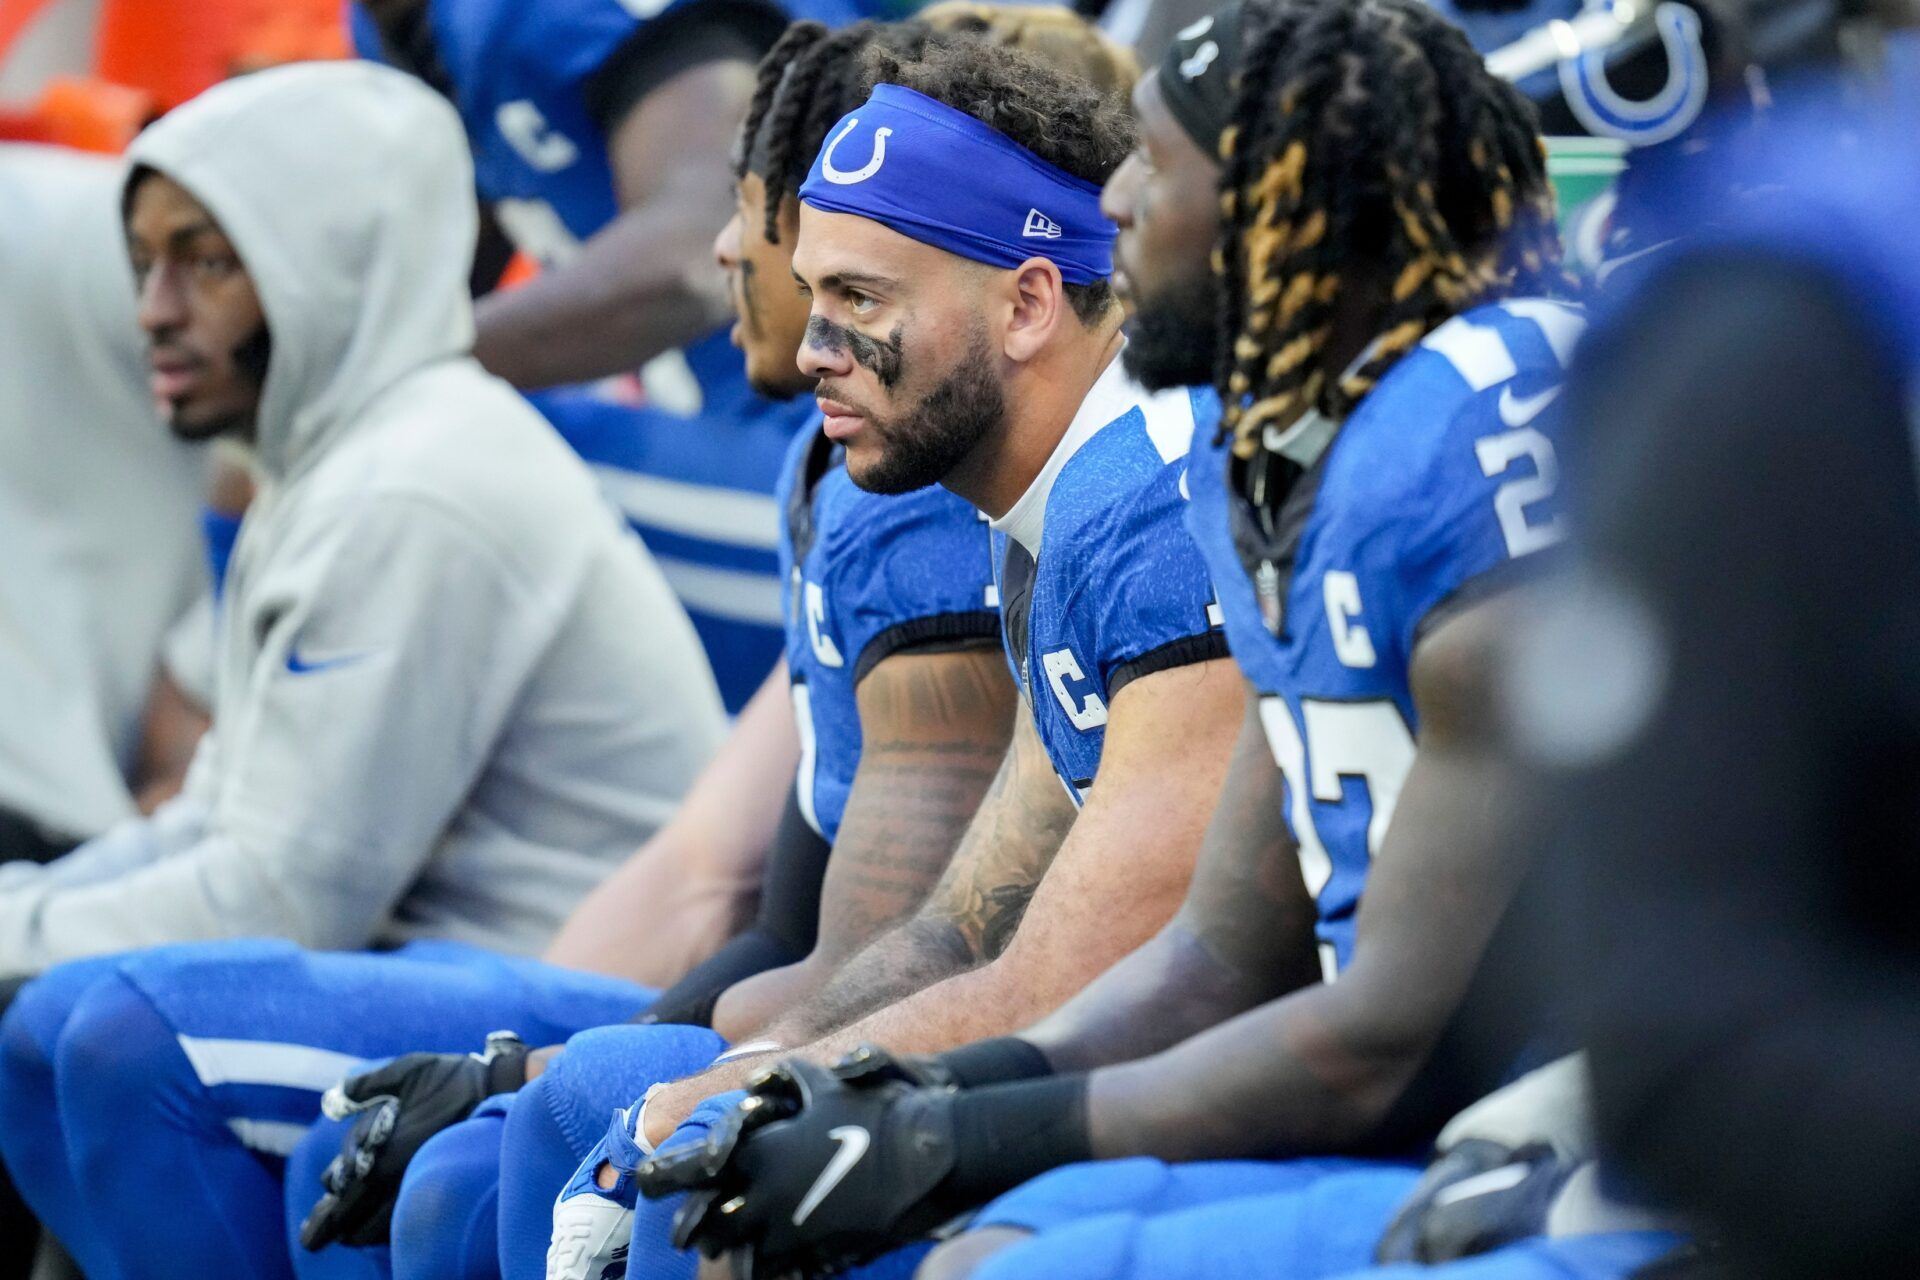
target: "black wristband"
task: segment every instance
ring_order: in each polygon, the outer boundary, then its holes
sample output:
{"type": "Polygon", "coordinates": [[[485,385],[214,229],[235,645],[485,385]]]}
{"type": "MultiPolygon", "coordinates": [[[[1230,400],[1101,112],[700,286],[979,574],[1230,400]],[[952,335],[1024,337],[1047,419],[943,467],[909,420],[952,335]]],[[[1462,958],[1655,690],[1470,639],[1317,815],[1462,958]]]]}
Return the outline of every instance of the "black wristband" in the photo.
{"type": "Polygon", "coordinates": [[[953,1095],[955,1167],[936,1194],[951,1203],[956,1213],[979,1205],[1041,1173],[1061,1166],[1092,1159],[1087,1118],[1088,1076],[1072,1074],[971,1089],[953,1095]]]}
{"type": "Polygon", "coordinates": [[[1055,1073],[1044,1053],[1033,1044],[1017,1037],[1008,1036],[979,1041],[936,1055],[935,1061],[949,1072],[960,1087],[968,1089],[1050,1076],[1055,1073]]]}
{"type": "Polygon", "coordinates": [[[631,1020],[636,1022],[710,1026],[716,1002],[725,991],[742,980],[768,970],[791,964],[805,958],[755,926],[737,935],[662,994],[652,1005],[631,1020]]]}
{"type": "Polygon", "coordinates": [[[489,1096],[516,1091],[526,1085],[526,1065],[531,1049],[516,1037],[509,1043],[495,1043],[491,1036],[489,1042],[490,1055],[487,1059],[486,1088],[489,1096]]]}

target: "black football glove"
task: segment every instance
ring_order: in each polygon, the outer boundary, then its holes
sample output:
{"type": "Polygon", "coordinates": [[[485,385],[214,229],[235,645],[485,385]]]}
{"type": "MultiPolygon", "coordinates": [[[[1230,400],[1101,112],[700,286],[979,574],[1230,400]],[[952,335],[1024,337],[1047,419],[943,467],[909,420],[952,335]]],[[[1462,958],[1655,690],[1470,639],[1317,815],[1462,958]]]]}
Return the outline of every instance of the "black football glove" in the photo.
{"type": "Polygon", "coordinates": [[[748,1096],[704,1142],[660,1153],[639,1165],[635,1178],[642,1193],[653,1199],[684,1191],[692,1193],[674,1218],[675,1248],[697,1248],[712,1258],[730,1252],[741,1280],[832,1274],[928,1234],[966,1207],[938,1193],[954,1166],[953,1088],[915,1086],[919,1060],[901,1060],[867,1049],[829,1070],[801,1060],[787,1060],[755,1077],[748,1096]]]}
{"type": "Polygon", "coordinates": [[[876,1045],[865,1042],[833,1063],[829,1070],[834,1077],[856,1088],[873,1088],[894,1082],[914,1087],[954,1090],[962,1087],[955,1075],[939,1058],[928,1056],[899,1056],[876,1045]]]}
{"type": "Polygon", "coordinates": [[[322,1096],[323,1113],[337,1121],[358,1114],[339,1152],[320,1176],[324,1192],[302,1223],[299,1241],[310,1251],[338,1242],[361,1246],[388,1243],[393,1205],[407,1164],[430,1137],[463,1120],[487,1097],[519,1089],[524,1084],[528,1047],[511,1031],[490,1034],[484,1054],[409,1054],[345,1080],[322,1096]]]}
{"type": "Polygon", "coordinates": [[[1375,1253],[1380,1263],[1412,1262],[1434,1264],[1476,1255],[1546,1231],[1547,1216],[1558,1194],[1580,1164],[1557,1155],[1551,1146],[1541,1143],[1514,1149],[1489,1139],[1473,1138],[1460,1141],[1432,1163],[1387,1228],[1375,1253]]]}

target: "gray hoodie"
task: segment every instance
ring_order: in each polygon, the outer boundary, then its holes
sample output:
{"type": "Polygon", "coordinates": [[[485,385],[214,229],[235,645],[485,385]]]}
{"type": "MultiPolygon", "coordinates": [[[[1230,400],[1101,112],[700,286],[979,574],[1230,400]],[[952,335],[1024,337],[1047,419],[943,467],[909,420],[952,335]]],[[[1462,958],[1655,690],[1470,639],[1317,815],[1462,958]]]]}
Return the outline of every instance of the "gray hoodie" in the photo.
{"type": "Polygon", "coordinates": [[[655,566],[599,496],[591,476],[539,416],[467,356],[474,330],[465,284],[476,227],[468,151],[454,110],[411,77],[366,63],[281,68],[222,85],[167,116],[134,142],[129,161],[170,176],[205,204],[235,244],[262,301],[273,346],[255,431],[264,487],[241,528],[216,636],[214,721],[181,798],[150,819],[125,822],[49,868],[0,868],[0,972],[31,971],[82,954],[177,940],[277,934],[314,947],[360,947],[434,935],[522,951],[538,947],[576,900],[663,822],[725,731],[718,695],[691,625],[655,566]]]}

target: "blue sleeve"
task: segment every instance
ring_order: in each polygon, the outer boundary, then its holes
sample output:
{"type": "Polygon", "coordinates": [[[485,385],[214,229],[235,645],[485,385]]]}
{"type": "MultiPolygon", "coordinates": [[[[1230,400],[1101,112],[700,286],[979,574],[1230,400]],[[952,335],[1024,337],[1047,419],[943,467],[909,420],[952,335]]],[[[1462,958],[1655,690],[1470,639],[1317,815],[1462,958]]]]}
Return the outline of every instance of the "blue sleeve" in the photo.
{"type": "Polygon", "coordinates": [[[347,7],[347,20],[349,33],[355,53],[362,59],[385,63],[384,46],[377,25],[361,4],[349,0],[347,7]]]}
{"type": "Polygon", "coordinates": [[[212,588],[216,601],[223,594],[226,574],[238,538],[243,516],[217,510],[209,506],[201,510],[201,524],[207,561],[211,576],[212,588]]]}
{"type": "Polygon", "coordinates": [[[1557,540],[1562,526],[1550,411],[1520,430],[1509,430],[1491,414],[1495,396],[1471,398],[1455,414],[1426,470],[1420,490],[1405,495],[1389,538],[1373,539],[1369,558],[1380,580],[1391,584],[1396,601],[1392,619],[1400,652],[1409,660],[1423,635],[1452,612],[1499,589],[1517,575],[1517,561],[1557,540]]]}
{"type": "Polygon", "coordinates": [[[1209,617],[1214,593],[1201,553],[1184,526],[1185,502],[1178,491],[1183,466],[1168,466],[1125,512],[1109,522],[1090,559],[1083,589],[1095,593],[1093,614],[1098,633],[1092,646],[1109,699],[1132,680],[1159,671],[1226,656],[1225,636],[1209,617]]]}
{"type": "Polygon", "coordinates": [[[941,489],[868,502],[876,518],[861,523],[857,532],[863,544],[835,584],[849,652],[855,655],[855,684],[884,659],[905,649],[929,645],[993,645],[999,643],[999,615],[988,603],[993,564],[987,527],[969,505],[941,489]]]}

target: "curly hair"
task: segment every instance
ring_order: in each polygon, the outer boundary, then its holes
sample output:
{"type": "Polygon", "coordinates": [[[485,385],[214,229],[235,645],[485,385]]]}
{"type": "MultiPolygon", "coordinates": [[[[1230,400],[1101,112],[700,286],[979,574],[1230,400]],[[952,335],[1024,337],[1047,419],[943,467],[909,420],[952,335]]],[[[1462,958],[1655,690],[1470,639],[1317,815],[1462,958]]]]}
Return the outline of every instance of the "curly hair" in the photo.
{"type": "Polygon", "coordinates": [[[1214,257],[1221,284],[1217,381],[1225,407],[1222,427],[1241,459],[1260,451],[1263,427],[1311,407],[1342,418],[1395,362],[1442,322],[1488,299],[1565,282],[1553,198],[1533,109],[1511,86],[1491,74],[1461,33],[1419,0],[1270,0],[1246,6],[1248,26],[1232,122],[1221,137],[1221,234],[1214,257]],[[1326,349],[1337,305],[1358,263],[1385,268],[1389,300],[1361,364],[1344,374],[1328,367],[1326,349]]]}
{"type": "Polygon", "coordinates": [[[1112,40],[1087,18],[1060,4],[984,3],[979,0],[942,0],[918,13],[919,19],[940,32],[976,37],[990,44],[1021,50],[1060,70],[1076,75],[1104,94],[1129,95],[1140,75],[1139,61],[1131,49],[1112,40]]]}

